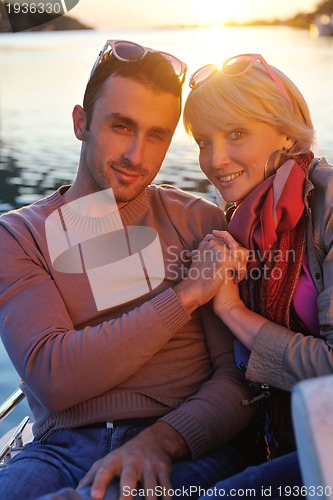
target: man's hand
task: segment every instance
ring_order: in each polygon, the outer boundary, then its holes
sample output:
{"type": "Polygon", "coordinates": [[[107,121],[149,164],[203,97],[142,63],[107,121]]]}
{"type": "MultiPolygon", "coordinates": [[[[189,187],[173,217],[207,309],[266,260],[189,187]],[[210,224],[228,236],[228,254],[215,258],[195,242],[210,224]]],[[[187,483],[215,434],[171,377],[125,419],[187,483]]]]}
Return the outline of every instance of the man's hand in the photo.
{"type": "Polygon", "coordinates": [[[164,422],[157,422],[143,431],[118,449],[110,453],[95,463],[87,474],[79,483],[78,488],[91,485],[91,496],[93,500],[103,499],[108,486],[112,479],[119,478],[120,482],[120,500],[133,498],[127,493],[138,488],[138,482],[141,488],[155,490],[157,485],[167,492],[171,487],[170,479],[173,462],[189,456],[189,451],[185,442],[178,432],[164,422]]]}
{"type": "Polygon", "coordinates": [[[192,264],[185,279],[174,287],[180,301],[190,314],[198,307],[210,301],[218,292],[223,281],[232,279],[236,284],[246,275],[246,266],[249,253],[234,240],[228,232],[224,231],[214,231],[206,236],[199,245],[198,249],[188,253],[188,257],[192,259],[192,264]]]}

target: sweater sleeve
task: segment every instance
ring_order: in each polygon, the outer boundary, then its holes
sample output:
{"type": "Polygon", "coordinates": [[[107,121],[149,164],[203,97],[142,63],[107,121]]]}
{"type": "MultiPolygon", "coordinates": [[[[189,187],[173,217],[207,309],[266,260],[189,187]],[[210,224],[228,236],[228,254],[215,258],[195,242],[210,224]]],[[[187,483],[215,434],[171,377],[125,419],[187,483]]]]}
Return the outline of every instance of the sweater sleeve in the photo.
{"type": "Polygon", "coordinates": [[[194,459],[215,449],[229,441],[249,423],[254,416],[255,409],[252,405],[242,406],[241,401],[249,397],[248,387],[241,371],[237,368],[234,357],[233,344],[233,336],[213,312],[209,304],[201,308],[201,316],[213,368],[213,373],[209,380],[202,384],[198,391],[172,412],[164,416],[162,420],[168,423],[180,433],[186,442],[194,459]]]}
{"type": "MultiPolygon", "coordinates": [[[[190,317],[171,288],[163,291],[158,295],[119,317],[87,326],[75,328],[66,307],[64,299],[42,260],[42,252],[28,252],[29,246],[36,248],[36,244],[22,227],[21,241],[13,236],[4,225],[0,225],[0,311],[1,337],[5,347],[19,375],[42,405],[50,411],[60,411],[102,394],[124,381],[133,374],[167,343],[177,330],[189,321],[190,317]],[[152,331],[158,332],[158,335],[151,335],[152,331]]],[[[75,290],[79,295],[82,290],[75,290]]]]}
{"type": "Polygon", "coordinates": [[[218,206],[200,197],[195,197],[176,188],[166,185],[159,189],[159,195],[169,217],[174,220],[174,226],[185,249],[196,249],[204,237],[215,229],[220,230],[227,230],[227,225],[224,213],[218,206]]]}
{"type": "Polygon", "coordinates": [[[250,356],[246,373],[246,377],[253,382],[264,383],[285,390],[291,390],[294,384],[304,379],[331,374],[333,369],[333,354],[332,349],[333,331],[324,334],[326,338],[318,338],[311,336],[304,336],[303,334],[294,332],[286,328],[271,322],[266,322],[261,328],[258,333],[250,356]]]}

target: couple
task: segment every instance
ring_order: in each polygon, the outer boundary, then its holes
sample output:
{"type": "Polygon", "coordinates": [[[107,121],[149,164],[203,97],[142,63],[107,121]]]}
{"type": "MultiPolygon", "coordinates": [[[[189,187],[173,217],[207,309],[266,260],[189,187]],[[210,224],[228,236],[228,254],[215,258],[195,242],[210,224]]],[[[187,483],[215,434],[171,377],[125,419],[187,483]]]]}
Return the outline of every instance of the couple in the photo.
{"type": "Polygon", "coordinates": [[[300,479],[288,412],[288,392],[298,380],[332,372],[330,291],[332,287],[331,220],[332,170],[324,160],[316,161],[312,155],[313,128],[306,103],[293,83],[256,53],[231,59],[219,70],[212,64],[199,69],[190,79],[191,92],[184,107],[185,126],[199,145],[201,167],[227,204],[227,223],[222,209],[171,187],[150,185],[160,168],[180,116],[182,87],[187,66],[170,54],[147,49],[129,41],[108,41],[96,62],[86,89],[83,105],[73,110],[74,131],[82,146],[76,181],[33,205],[1,216],[0,312],[2,340],[17,371],[34,416],[34,440],[0,474],[0,488],[4,498],[25,499],[128,498],[143,491],[169,493],[176,491],[196,498],[222,478],[234,477],[219,484],[226,488],[256,475],[259,489],[260,470],[286,459],[296,485],[300,479]],[[283,412],[283,426],[266,435],[270,454],[289,454],[235,477],[247,464],[233,438],[249,425],[257,411],[243,373],[249,381],[272,386],[267,414],[274,422],[277,408],[283,412]],[[189,267],[186,279],[182,279],[184,265],[189,267]]]}

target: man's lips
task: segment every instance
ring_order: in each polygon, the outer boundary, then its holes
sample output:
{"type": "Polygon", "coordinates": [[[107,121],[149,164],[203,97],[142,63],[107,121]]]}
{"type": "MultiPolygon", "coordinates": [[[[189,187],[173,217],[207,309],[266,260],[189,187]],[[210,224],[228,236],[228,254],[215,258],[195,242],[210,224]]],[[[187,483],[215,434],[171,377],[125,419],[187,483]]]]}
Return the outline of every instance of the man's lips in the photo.
{"type": "Polygon", "coordinates": [[[112,166],[113,171],[114,171],[119,179],[122,179],[128,181],[133,181],[137,179],[143,175],[143,172],[124,168],[116,166],[112,166]]]}

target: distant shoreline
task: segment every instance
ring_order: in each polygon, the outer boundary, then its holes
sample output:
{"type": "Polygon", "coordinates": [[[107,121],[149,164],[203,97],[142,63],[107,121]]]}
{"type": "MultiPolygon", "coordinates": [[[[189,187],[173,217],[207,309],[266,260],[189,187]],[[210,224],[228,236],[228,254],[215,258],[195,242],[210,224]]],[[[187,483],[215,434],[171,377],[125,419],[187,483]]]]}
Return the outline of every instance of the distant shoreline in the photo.
{"type": "MultiPolygon", "coordinates": [[[[66,14],[58,17],[50,15],[48,20],[44,21],[48,15],[44,15],[43,24],[38,25],[33,28],[28,28],[29,24],[34,25],[33,18],[29,19],[29,14],[21,14],[21,18],[14,20],[19,22],[20,29],[13,30],[3,6],[2,2],[0,2],[0,34],[5,33],[21,31],[29,32],[36,31],[50,31],[73,30],[96,30],[99,28],[89,26],[78,20],[66,14]]],[[[302,29],[310,29],[311,25],[315,23],[317,14],[333,14],[333,0],[325,0],[318,5],[315,11],[308,13],[299,13],[288,19],[276,19],[270,20],[260,19],[244,22],[239,22],[232,20],[216,24],[217,26],[234,27],[265,27],[284,26],[302,29]]],[[[161,30],[184,29],[194,29],[211,27],[213,24],[183,24],[171,25],[142,26],[141,29],[152,30],[157,29],[161,30]]],[[[124,26],[123,29],[129,29],[124,26]]]]}
{"type": "MultiPolygon", "coordinates": [[[[94,28],[90,27],[74,18],[71,17],[65,14],[59,17],[50,16],[50,19],[46,21],[41,24],[34,27],[25,29],[25,27],[33,24],[33,22],[29,22],[30,20],[28,14],[21,14],[20,18],[15,18],[15,23],[20,26],[20,29],[13,30],[11,25],[7,17],[2,14],[2,17],[0,14],[0,33],[23,32],[45,32],[75,30],[93,30],[94,28]]],[[[48,17],[44,13],[44,19],[48,17]]]]}
{"type": "MultiPolygon", "coordinates": [[[[290,19],[283,20],[279,19],[269,20],[260,19],[244,22],[237,22],[232,20],[221,23],[217,23],[215,26],[242,28],[243,27],[263,27],[286,26],[294,28],[305,29],[309,29],[311,25],[315,22],[316,13],[310,13],[308,14],[299,14],[290,19]]],[[[210,24],[179,24],[177,25],[158,25],[152,28],[146,28],[149,29],[188,29],[190,28],[195,29],[211,27],[214,25],[210,24]]]]}
{"type": "MultiPolygon", "coordinates": [[[[288,19],[278,19],[270,20],[260,19],[244,22],[239,22],[231,20],[223,23],[217,23],[216,26],[235,27],[263,27],[286,26],[301,29],[310,29],[311,25],[315,23],[316,17],[318,15],[324,14],[333,15],[333,0],[325,0],[318,4],[315,11],[307,13],[299,13],[288,19]]],[[[155,29],[177,29],[200,28],[211,27],[211,24],[181,24],[177,25],[169,25],[155,26],[155,29]]]]}

